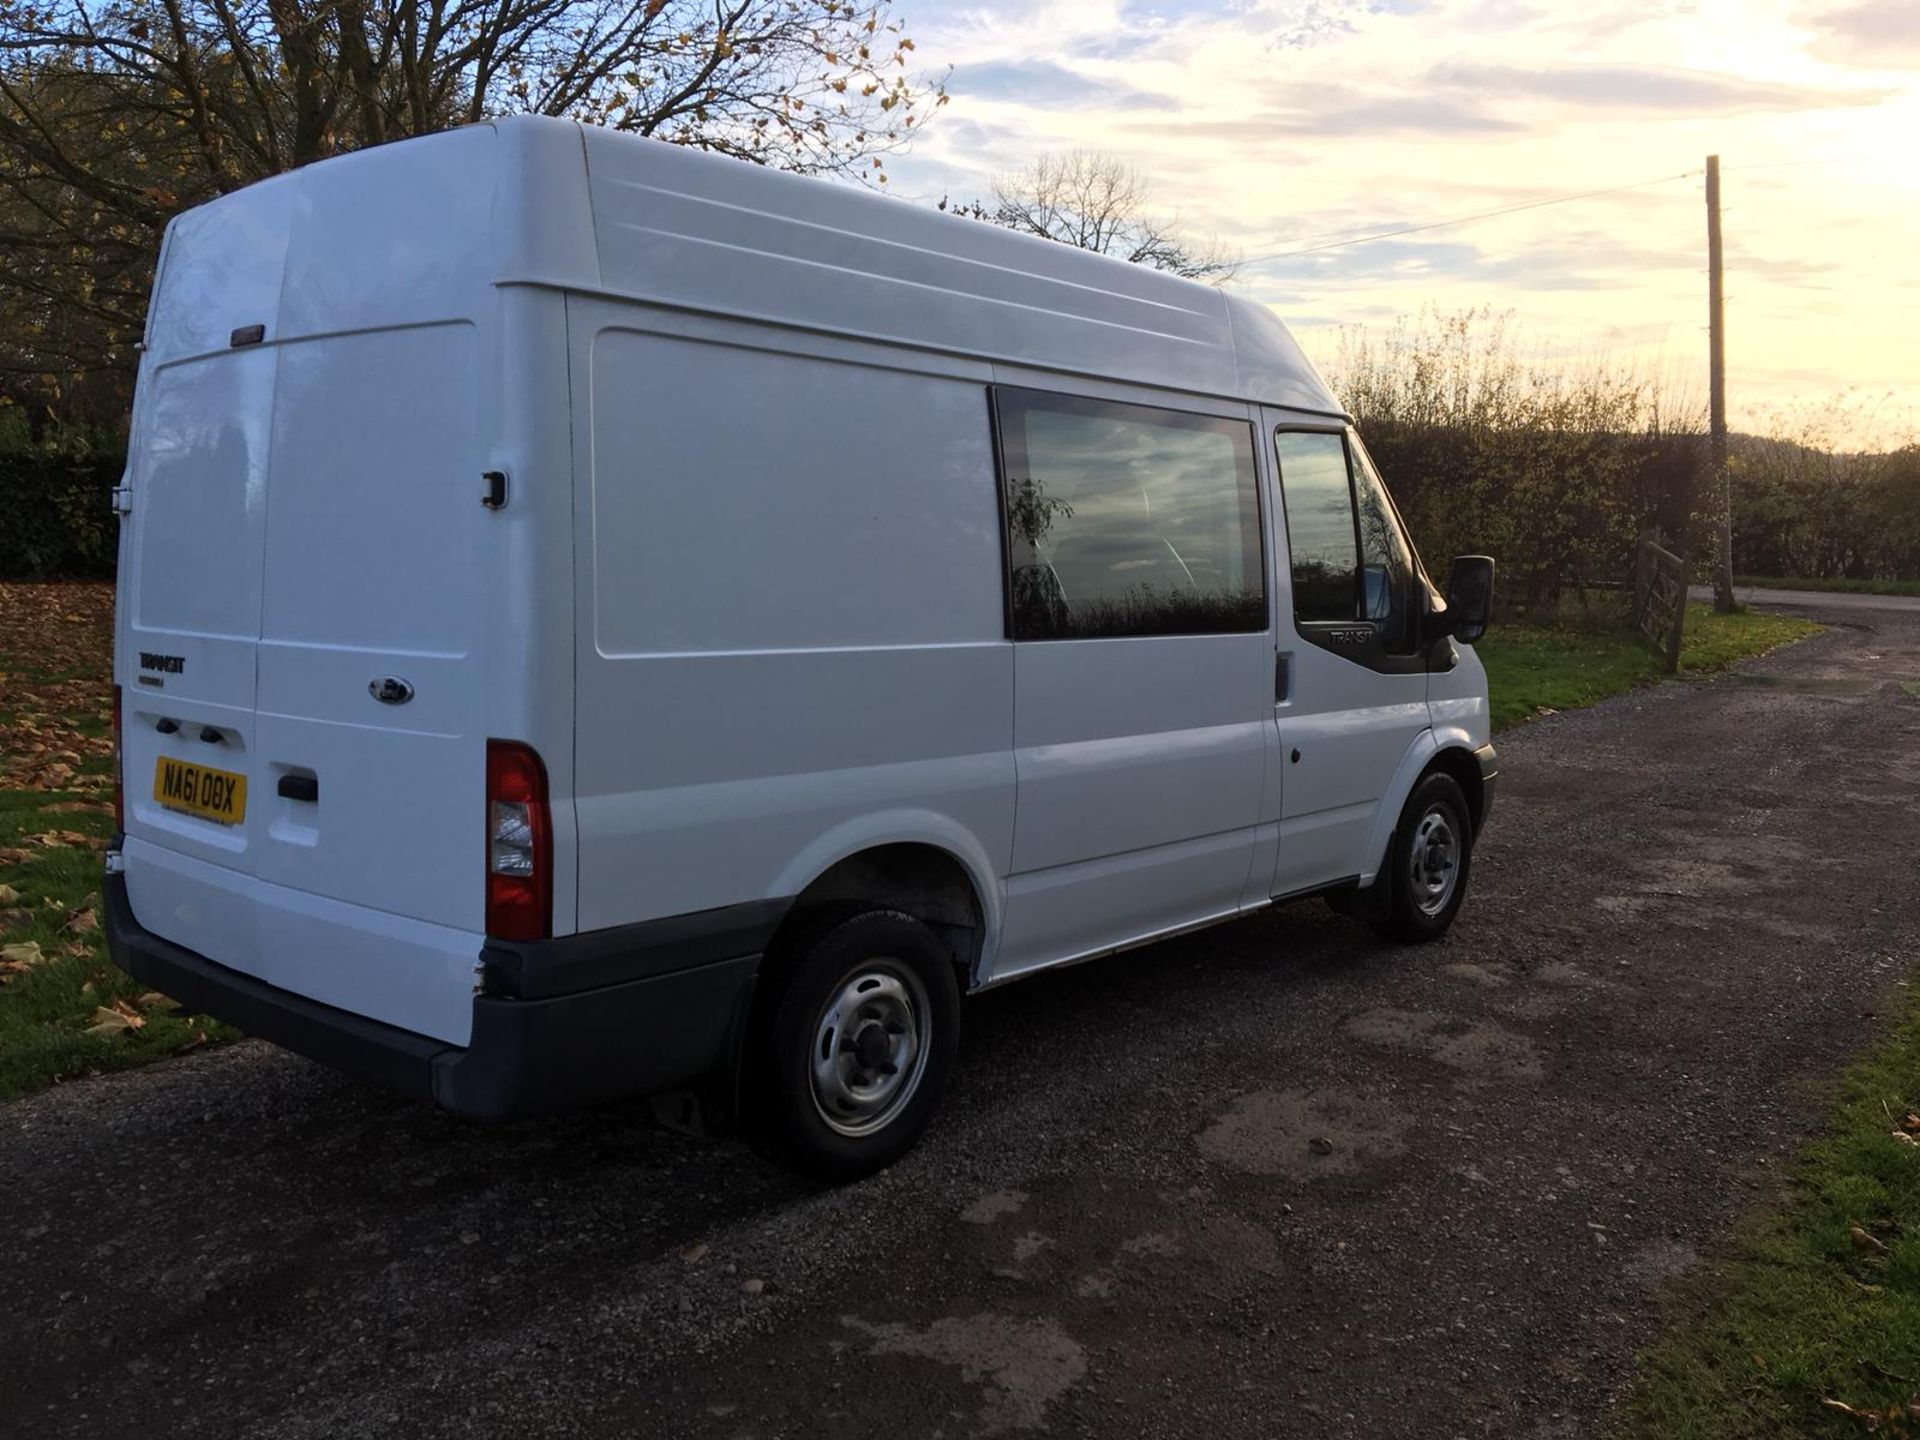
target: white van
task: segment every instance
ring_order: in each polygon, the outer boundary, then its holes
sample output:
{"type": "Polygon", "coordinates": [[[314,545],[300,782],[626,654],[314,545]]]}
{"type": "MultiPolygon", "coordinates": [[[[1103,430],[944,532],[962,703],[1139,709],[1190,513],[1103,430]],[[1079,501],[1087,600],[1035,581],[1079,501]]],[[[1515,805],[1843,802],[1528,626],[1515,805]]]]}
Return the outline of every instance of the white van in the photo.
{"type": "Polygon", "coordinates": [[[1453,921],[1495,786],[1484,671],[1467,645],[1486,625],[1492,562],[1457,561],[1444,598],[1430,584],[1383,486],[1328,388],[1269,311],[1216,289],[875,195],[563,121],[517,119],[352,154],[261,183],[178,217],[167,232],[145,341],[121,523],[116,669],[125,811],[105,890],[116,962],[193,1009],[469,1116],[502,1117],[718,1079],[757,1130],[813,1171],[846,1178],[892,1160],[924,1129],[949,1075],[964,993],[1317,893],[1407,940],[1433,938],[1453,921]]]}

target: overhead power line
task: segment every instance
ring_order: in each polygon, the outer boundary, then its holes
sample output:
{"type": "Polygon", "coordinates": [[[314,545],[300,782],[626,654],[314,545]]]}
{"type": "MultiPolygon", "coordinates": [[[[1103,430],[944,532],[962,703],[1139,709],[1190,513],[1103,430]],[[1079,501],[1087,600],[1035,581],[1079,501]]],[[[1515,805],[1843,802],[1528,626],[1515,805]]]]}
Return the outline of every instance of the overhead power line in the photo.
{"type": "MultiPolygon", "coordinates": [[[[1309,254],[1444,228],[1555,205],[1650,187],[1696,177],[1703,171],[1696,169],[1638,182],[1549,196],[1498,208],[1464,214],[1418,224],[1359,234],[1348,232],[1323,232],[1323,235],[1348,236],[1251,257],[1241,262],[1243,266],[1309,254]]],[[[1301,237],[1315,241],[1322,236],[1301,237]]]]}

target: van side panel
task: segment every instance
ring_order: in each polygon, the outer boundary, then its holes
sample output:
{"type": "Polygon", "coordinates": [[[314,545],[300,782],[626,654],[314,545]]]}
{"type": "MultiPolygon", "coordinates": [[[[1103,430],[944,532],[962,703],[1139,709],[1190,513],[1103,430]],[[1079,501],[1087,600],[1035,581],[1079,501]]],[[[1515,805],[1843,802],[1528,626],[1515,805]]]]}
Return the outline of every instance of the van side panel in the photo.
{"type": "Polygon", "coordinates": [[[867,353],[706,323],[703,339],[640,329],[676,323],[642,309],[571,299],[581,593],[576,754],[580,929],[587,930],[777,895],[795,882],[798,857],[837,858],[821,839],[857,829],[865,842],[965,838],[998,876],[1008,865],[1013,820],[1012,651],[1003,634],[1002,563],[984,373],[879,352],[867,353]]]}

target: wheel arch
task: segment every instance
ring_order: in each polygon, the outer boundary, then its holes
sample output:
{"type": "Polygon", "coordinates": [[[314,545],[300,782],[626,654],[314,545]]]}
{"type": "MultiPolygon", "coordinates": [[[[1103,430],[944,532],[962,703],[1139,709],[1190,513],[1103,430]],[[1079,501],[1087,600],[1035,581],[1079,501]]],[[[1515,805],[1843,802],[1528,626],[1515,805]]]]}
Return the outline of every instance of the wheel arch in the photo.
{"type": "Polygon", "coordinates": [[[1387,848],[1408,796],[1427,774],[1438,769],[1448,774],[1459,783],[1468,802],[1472,827],[1476,834],[1485,812],[1484,784],[1471,737],[1465,730],[1424,730],[1408,748],[1380,805],[1368,846],[1369,868],[1360,878],[1361,886],[1371,885],[1385,862],[1387,848]]]}
{"type": "Polygon", "coordinates": [[[983,850],[964,830],[942,817],[895,817],[891,824],[878,817],[824,838],[795,861],[781,879],[781,893],[794,895],[794,902],[769,946],[770,955],[827,909],[856,903],[900,910],[931,925],[953,956],[963,990],[970,987],[998,938],[1001,916],[997,873],[983,850]]]}

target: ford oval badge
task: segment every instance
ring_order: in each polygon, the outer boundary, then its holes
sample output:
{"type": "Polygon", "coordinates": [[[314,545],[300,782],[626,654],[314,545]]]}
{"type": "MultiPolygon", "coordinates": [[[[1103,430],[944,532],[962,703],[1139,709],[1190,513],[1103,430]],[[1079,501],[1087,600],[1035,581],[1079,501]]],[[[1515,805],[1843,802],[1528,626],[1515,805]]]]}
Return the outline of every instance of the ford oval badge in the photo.
{"type": "Polygon", "coordinates": [[[368,688],[372,697],[384,704],[399,705],[409,702],[414,696],[414,687],[407,681],[399,677],[385,676],[370,681],[368,688]]]}

